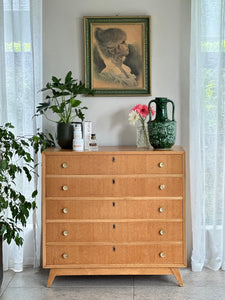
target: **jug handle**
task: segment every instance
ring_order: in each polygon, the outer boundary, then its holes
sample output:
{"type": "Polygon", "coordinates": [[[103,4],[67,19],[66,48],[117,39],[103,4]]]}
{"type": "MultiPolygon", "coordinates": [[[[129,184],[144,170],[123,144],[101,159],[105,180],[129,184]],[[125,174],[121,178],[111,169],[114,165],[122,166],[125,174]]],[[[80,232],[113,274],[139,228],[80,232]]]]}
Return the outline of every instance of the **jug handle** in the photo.
{"type": "Polygon", "coordinates": [[[151,122],[151,103],[155,102],[155,100],[151,100],[148,105],[149,113],[149,119],[151,122]]]}
{"type": "Polygon", "coordinates": [[[173,101],[168,99],[167,101],[171,103],[172,105],[173,110],[172,111],[172,121],[174,121],[174,118],[175,106],[173,101]]]}

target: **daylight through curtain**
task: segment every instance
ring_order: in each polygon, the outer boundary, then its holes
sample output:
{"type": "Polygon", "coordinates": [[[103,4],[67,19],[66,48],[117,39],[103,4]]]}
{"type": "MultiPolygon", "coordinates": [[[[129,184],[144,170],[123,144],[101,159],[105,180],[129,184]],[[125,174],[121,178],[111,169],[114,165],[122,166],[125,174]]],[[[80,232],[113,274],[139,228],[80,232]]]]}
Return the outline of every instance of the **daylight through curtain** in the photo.
{"type": "Polygon", "coordinates": [[[192,0],[191,23],[191,45],[190,68],[190,169],[191,191],[192,225],[193,238],[192,269],[195,271],[201,271],[204,266],[214,270],[225,269],[225,226],[224,222],[225,202],[225,97],[224,93],[225,79],[225,20],[224,18],[225,6],[224,0],[192,0]]]}
{"type": "MultiPolygon", "coordinates": [[[[42,1],[30,0],[0,0],[0,100],[0,124],[2,125],[6,122],[11,122],[15,127],[15,135],[32,135],[36,133],[36,129],[41,127],[41,121],[31,117],[34,115],[36,105],[41,101],[41,94],[37,92],[42,88],[42,60],[41,56],[42,50],[42,1]]],[[[3,264],[4,270],[10,268],[16,271],[21,271],[24,265],[31,265],[38,266],[40,263],[40,231],[41,233],[40,191],[37,200],[38,209],[30,216],[27,227],[24,231],[24,246],[19,248],[13,243],[9,247],[5,242],[3,249],[3,264]]],[[[22,177],[17,183],[23,193],[29,195],[36,188],[40,189],[40,178],[28,184],[22,177]]],[[[39,157],[35,157],[36,163],[39,157]]]]}

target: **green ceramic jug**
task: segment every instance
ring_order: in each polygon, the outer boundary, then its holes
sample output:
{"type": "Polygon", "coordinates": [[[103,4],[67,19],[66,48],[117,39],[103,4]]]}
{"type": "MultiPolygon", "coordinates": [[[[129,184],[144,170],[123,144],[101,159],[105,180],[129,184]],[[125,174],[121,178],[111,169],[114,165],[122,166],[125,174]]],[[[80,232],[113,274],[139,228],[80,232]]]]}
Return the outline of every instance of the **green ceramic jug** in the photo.
{"type": "Polygon", "coordinates": [[[166,149],[170,148],[175,144],[176,134],[176,122],[174,119],[174,115],[175,107],[173,101],[166,98],[158,97],[153,100],[150,101],[148,106],[149,108],[149,112],[151,111],[150,107],[153,102],[156,104],[156,116],[154,120],[151,119],[151,113],[149,115],[148,129],[149,135],[149,140],[151,145],[156,149],[166,149]],[[167,106],[168,102],[172,104],[172,120],[169,120],[167,114],[167,106]]]}

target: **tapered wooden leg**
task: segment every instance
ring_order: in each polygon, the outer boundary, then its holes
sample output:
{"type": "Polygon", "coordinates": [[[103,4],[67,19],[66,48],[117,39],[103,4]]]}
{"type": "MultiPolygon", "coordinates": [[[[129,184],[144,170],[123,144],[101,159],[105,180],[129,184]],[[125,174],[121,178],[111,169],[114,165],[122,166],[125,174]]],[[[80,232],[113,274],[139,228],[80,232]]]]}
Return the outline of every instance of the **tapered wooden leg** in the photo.
{"type": "Polygon", "coordinates": [[[182,277],[180,271],[180,269],[178,268],[171,268],[171,270],[177,281],[180,287],[181,286],[182,287],[183,286],[183,282],[182,277]]]}
{"type": "Polygon", "coordinates": [[[48,278],[47,287],[50,287],[54,280],[57,272],[56,271],[55,269],[50,269],[49,277],[48,278]]]}

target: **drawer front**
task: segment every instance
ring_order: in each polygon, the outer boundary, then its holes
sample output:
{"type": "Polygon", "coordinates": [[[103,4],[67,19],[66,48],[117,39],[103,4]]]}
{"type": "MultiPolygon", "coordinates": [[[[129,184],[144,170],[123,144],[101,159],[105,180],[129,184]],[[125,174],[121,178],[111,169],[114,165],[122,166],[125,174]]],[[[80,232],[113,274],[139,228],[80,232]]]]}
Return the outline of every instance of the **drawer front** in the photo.
{"type": "Polygon", "coordinates": [[[182,200],[140,200],[135,200],[46,200],[46,220],[64,220],[73,219],[80,220],[103,219],[110,219],[108,220],[117,219],[183,219],[182,208],[182,200]]]}
{"type": "Polygon", "coordinates": [[[83,197],[87,196],[96,197],[94,196],[105,197],[115,196],[134,197],[142,196],[149,197],[153,196],[156,197],[178,197],[183,195],[182,187],[183,177],[141,177],[130,176],[128,177],[124,176],[120,177],[114,176],[103,177],[103,176],[88,177],[84,176],[85,177],[50,177],[46,178],[46,197],[83,197]]]}
{"type": "Polygon", "coordinates": [[[183,254],[182,244],[162,244],[148,245],[150,244],[134,245],[128,245],[72,245],[68,246],[56,245],[46,245],[46,265],[62,265],[66,266],[75,265],[83,265],[126,264],[134,265],[137,264],[176,264],[182,264],[184,259],[183,254]]]}
{"type": "Polygon", "coordinates": [[[117,221],[113,222],[89,222],[67,223],[46,223],[46,241],[49,242],[113,242],[137,242],[160,241],[182,241],[182,236],[183,222],[143,222],[139,221],[135,222],[124,222],[117,221]]]}
{"type": "Polygon", "coordinates": [[[95,175],[114,174],[181,174],[183,171],[183,160],[182,155],[177,154],[175,155],[127,155],[96,155],[77,155],[79,154],[73,156],[63,155],[46,156],[46,174],[59,175],[91,174],[95,175]]]}

